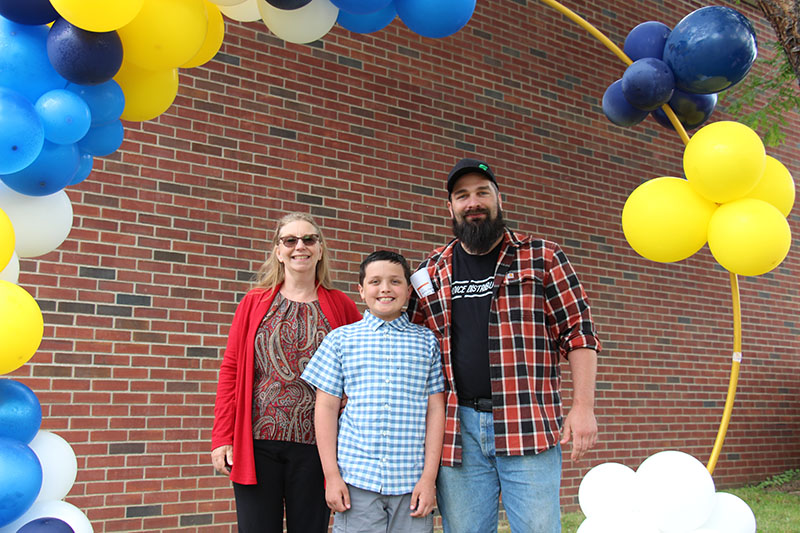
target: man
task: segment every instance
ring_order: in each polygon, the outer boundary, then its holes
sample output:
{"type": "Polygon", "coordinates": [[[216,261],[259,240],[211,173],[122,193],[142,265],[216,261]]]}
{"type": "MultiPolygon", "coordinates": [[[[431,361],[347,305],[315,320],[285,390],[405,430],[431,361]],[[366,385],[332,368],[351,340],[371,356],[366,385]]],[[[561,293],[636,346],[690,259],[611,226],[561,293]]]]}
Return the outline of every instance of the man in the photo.
{"type": "Polygon", "coordinates": [[[486,162],[465,158],[455,165],[447,178],[448,204],[456,239],[434,251],[420,267],[429,274],[435,292],[421,298],[413,293],[408,309],[410,319],[433,330],[440,342],[445,376],[446,416],[443,453],[436,494],[446,533],[484,533],[497,530],[500,494],[513,532],[547,533],[560,532],[560,507],[561,445],[572,440],[571,459],[577,460],[596,443],[597,425],[593,410],[597,356],[600,347],[585,294],[567,258],[556,243],[518,235],[505,226],[496,178],[486,162]],[[571,411],[562,419],[560,361],[562,355],[569,361],[574,389],[571,411]]]}

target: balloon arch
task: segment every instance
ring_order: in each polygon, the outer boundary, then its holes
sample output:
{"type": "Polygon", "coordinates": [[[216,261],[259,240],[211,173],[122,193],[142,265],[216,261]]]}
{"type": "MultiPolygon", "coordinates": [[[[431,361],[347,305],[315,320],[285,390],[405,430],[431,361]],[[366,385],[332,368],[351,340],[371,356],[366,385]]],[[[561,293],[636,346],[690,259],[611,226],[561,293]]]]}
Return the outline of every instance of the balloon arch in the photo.
{"type": "MultiPolygon", "coordinates": [[[[124,139],[123,121],[149,121],[169,109],[178,92],[179,70],[199,66],[213,58],[224,40],[224,16],[242,22],[262,20],[273,34],[292,43],[310,43],[323,37],[336,23],[355,33],[378,32],[398,17],[409,29],[425,37],[442,38],[461,30],[472,17],[476,0],[85,0],[0,0],[0,272],[0,376],[21,367],[34,355],[43,337],[43,317],[35,300],[17,284],[20,257],[38,257],[59,247],[72,228],[72,206],[64,190],[90,176],[94,158],[114,154],[124,139]]],[[[618,126],[633,127],[651,114],[662,126],[675,130],[685,144],[682,177],[656,177],[632,191],[621,214],[623,231],[630,246],[646,259],[666,263],[687,259],[707,244],[717,262],[730,273],[734,326],[733,353],[728,395],[714,447],[705,467],[695,458],[677,451],[660,452],[645,460],[636,470],[610,462],[590,469],[579,487],[579,501],[586,518],[580,533],[686,531],[756,531],[750,508],[735,496],[715,492],[712,477],[732,412],[741,360],[741,321],[737,275],[757,276],[775,269],[788,254],[792,236],[786,218],[794,205],[795,185],[786,167],[768,155],[758,134],[742,124],[723,120],[703,127],[690,139],[685,130],[701,127],[711,116],[720,93],[744,79],[757,55],[755,32],[748,19],[732,8],[711,5],[690,13],[672,29],[658,21],[643,22],[629,32],[622,50],[589,23],[555,0],[540,0],[589,32],[627,65],[622,76],[603,94],[602,107],[608,119],[618,126]]],[[[0,531],[93,531],[83,512],[63,501],[77,477],[77,461],[69,443],[51,432],[40,430],[41,408],[35,395],[25,384],[0,379],[0,499],[0,531]]]]}

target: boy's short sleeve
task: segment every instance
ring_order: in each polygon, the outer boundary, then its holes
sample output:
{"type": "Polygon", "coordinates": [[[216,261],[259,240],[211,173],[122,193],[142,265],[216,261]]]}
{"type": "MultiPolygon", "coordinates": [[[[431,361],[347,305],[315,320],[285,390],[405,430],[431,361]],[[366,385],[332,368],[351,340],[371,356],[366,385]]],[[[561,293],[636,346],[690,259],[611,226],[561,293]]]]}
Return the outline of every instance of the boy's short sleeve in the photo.
{"type": "Polygon", "coordinates": [[[438,341],[433,333],[428,330],[428,340],[430,348],[430,354],[431,362],[427,382],[429,394],[436,394],[444,391],[444,381],[442,369],[441,355],[438,341]]]}
{"type": "Polygon", "coordinates": [[[343,394],[343,376],[337,330],[334,330],[326,336],[312,357],[302,374],[301,378],[311,385],[324,392],[341,398],[343,394]]]}

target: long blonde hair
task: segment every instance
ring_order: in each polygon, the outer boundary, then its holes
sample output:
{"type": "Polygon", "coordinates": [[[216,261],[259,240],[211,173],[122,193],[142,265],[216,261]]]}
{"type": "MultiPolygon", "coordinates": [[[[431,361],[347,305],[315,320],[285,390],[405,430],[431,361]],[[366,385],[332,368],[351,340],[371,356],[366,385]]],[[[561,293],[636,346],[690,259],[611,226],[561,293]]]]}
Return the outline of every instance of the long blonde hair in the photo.
{"type": "Polygon", "coordinates": [[[283,227],[294,221],[304,221],[312,225],[319,236],[318,246],[320,246],[321,256],[316,267],[316,285],[328,289],[332,288],[329,266],[328,251],[324,237],[320,227],[309,214],[301,212],[292,212],[278,220],[272,241],[273,247],[269,256],[256,273],[254,288],[271,289],[283,283],[285,276],[284,265],[277,258],[275,249],[279,244],[280,233],[283,227]]]}

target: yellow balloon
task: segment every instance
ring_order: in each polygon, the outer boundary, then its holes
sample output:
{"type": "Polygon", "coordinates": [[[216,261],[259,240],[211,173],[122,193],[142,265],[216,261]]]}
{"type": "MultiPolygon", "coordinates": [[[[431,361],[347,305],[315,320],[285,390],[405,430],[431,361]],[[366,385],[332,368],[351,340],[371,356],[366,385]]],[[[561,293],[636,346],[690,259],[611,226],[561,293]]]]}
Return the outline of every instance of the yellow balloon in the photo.
{"type": "Polygon", "coordinates": [[[0,272],[9,264],[16,246],[15,235],[14,229],[10,219],[4,211],[0,208],[0,272]]]}
{"type": "Polygon", "coordinates": [[[754,198],[763,200],[775,206],[787,218],[795,202],[795,183],[788,169],[779,161],[771,156],[767,155],[765,169],[761,179],[753,190],[747,194],[747,198],[754,198]]]}
{"type": "Polygon", "coordinates": [[[42,313],[36,301],[29,293],[19,286],[4,280],[0,279],[0,375],[12,372],[26,363],[33,355],[41,344],[44,328],[42,313]]]}
{"type": "Polygon", "coordinates": [[[203,64],[212,59],[220,49],[224,36],[224,21],[220,9],[214,4],[205,0],[208,14],[208,26],[205,40],[196,55],[187,62],[180,66],[183,68],[192,68],[203,64]]]}
{"type": "Polygon", "coordinates": [[[623,231],[627,241],[636,252],[648,259],[660,262],[675,262],[691,256],[706,244],[708,223],[718,206],[696,193],[686,180],[674,177],[661,177],[644,182],[632,192],[625,203],[622,213],[622,221],[623,231]]]}
{"type": "Polygon", "coordinates": [[[179,85],[178,68],[155,71],[144,69],[123,61],[122,66],[114,79],[121,87],[125,97],[125,104],[121,119],[131,121],[144,121],[153,119],[168,109],[176,97],[179,85]]]}
{"type": "Polygon", "coordinates": [[[743,197],[755,187],[764,171],[766,156],[763,144],[757,133],[745,125],[730,121],[721,121],[703,127],[690,139],[684,151],[683,160],[684,173],[692,186],[696,191],[709,200],[719,203],[729,202],[743,197]]]}
{"type": "Polygon", "coordinates": [[[743,276],[757,276],[770,271],[780,264],[788,253],[791,243],[791,231],[787,220],[776,207],[762,200],[749,198],[745,198],[720,206],[710,220],[708,235],[709,249],[719,264],[729,271],[743,276]]]}
{"type": "Polygon", "coordinates": [[[53,0],[49,1],[53,7],[62,17],[75,26],[91,32],[106,32],[119,29],[134,19],[142,7],[144,0],[53,0]]]}
{"type": "Polygon", "coordinates": [[[130,23],[117,30],[123,46],[125,61],[150,70],[160,70],[178,67],[193,58],[201,48],[206,37],[208,21],[205,0],[145,0],[141,11],[130,23]]]}

